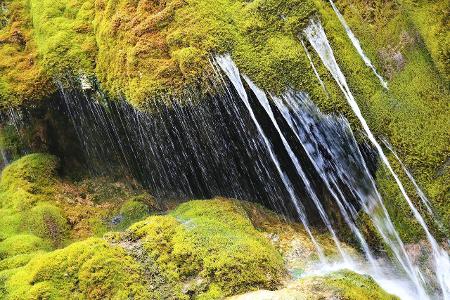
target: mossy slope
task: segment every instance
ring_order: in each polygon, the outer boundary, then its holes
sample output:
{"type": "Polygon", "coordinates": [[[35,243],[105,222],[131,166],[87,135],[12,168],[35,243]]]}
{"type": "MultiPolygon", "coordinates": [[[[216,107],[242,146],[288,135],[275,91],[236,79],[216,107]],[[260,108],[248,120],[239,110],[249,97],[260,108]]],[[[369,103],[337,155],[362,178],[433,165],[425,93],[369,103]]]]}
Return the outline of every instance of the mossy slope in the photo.
{"type": "MultiPolygon", "coordinates": [[[[6,280],[19,269],[35,258],[40,262],[40,257],[45,257],[45,253],[69,244],[74,241],[94,235],[101,235],[108,230],[120,230],[132,223],[146,217],[152,209],[156,209],[154,199],[140,189],[132,189],[119,182],[111,182],[111,179],[99,178],[84,180],[79,183],[64,182],[57,175],[58,159],[51,155],[37,153],[25,156],[9,165],[3,170],[0,180],[0,298],[4,298],[6,292],[5,287],[6,280]]],[[[29,298],[34,299],[38,297],[30,294],[29,298]]]]}
{"type": "Polygon", "coordinates": [[[166,216],[153,216],[133,225],[125,232],[108,234],[105,239],[91,238],[84,241],[75,243],[63,249],[39,255],[24,266],[4,272],[3,291],[6,299],[32,299],[43,297],[54,299],[73,297],[84,299],[121,299],[131,297],[135,299],[218,299],[228,295],[264,288],[272,289],[279,286],[285,275],[283,261],[280,255],[265,236],[256,230],[237,201],[221,199],[206,201],[192,201],[181,205],[166,216]]]}

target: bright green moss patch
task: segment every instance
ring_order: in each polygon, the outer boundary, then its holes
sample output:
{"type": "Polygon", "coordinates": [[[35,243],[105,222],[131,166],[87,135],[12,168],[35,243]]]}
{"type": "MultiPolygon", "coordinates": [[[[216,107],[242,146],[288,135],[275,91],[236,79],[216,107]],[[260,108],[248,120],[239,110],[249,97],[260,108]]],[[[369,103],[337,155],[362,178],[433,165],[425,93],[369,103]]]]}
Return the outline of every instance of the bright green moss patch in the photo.
{"type": "Polygon", "coordinates": [[[434,1],[414,0],[402,0],[401,2],[406,8],[411,20],[416,26],[433,60],[447,80],[450,80],[450,67],[449,63],[450,57],[450,33],[448,29],[449,21],[450,3],[447,1],[432,0],[434,1]]]}
{"type": "MultiPolygon", "coordinates": [[[[238,201],[222,199],[193,201],[181,205],[168,215],[150,217],[133,225],[125,233],[110,233],[106,239],[92,238],[46,254],[41,253],[19,256],[23,251],[14,251],[15,259],[8,261],[8,272],[0,271],[0,291],[6,299],[34,299],[38,298],[59,299],[69,298],[96,299],[168,299],[219,299],[225,296],[262,288],[272,289],[278,287],[285,275],[282,258],[265,236],[254,228],[244,209],[240,206],[238,201]]],[[[36,251],[38,247],[33,247],[29,251],[36,251]]]]}
{"type": "Polygon", "coordinates": [[[129,200],[122,205],[119,212],[119,216],[121,217],[119,227],[124,229],[128,227],[132,224],[143,219],[150,214],[149,207],[145,203],[138,201],[133,200],[129,200]]]}
{"type": "Polygon", "coordinates": [[[0,108],[20,105],[28,100],[39,100],[48,93],[47,89],[49,85],[44,69],[38,63],[38,56],[35,42],[32,35],[32,23],[27,2],[23,0],[6,0],[1,2],[0,18],[0,108]]]}
{"type": "Polygon", "coordinates": [[[22,234],[20,235],[16,235],[8,238],[0,242],[0,259],[5,259],[5,258],[21,254],[25,254],[33,252],[44,249],[48,249],[48,245],[46,244],[44,240],[34,235],[26,234],[22,234]]]}
{"type": "MultiPolygon", "coordinates": [[[[380,73],[388,80],[389,90],[384,90],[368,68],[364,64],[354,49],[329,5],[322,3],[320,13],[328,36],[339,63],[360,106],[364,116],[375,135],[379,137],[387,137],[402,160],[431,201],[443,223],[448,224],[449,207],[448,196],[448,174],[449,132],[448,105],[449,93],[447,81],[440,71],[437,55],[430,55],[429,44],[421,34],[425,29],[418,23],[410,9],[415,10],[425,6],[436,12],[436,18],[429,21],[434,24],[429,31],[431,35],[438,34],[440,21],[445,16],[445,12],[435,8],[442,4],[433,1],[429,5],[417,0],[414,5],[409,1],[376,1],[342,0],[335,2],[351,28],[360,41],[364,50],[380,73]]],[[[404,199],[400,196],[394,180],[388,179],[379,171],[378,182],[388,208],[405,239],[411,241],[410,237],[420,238],[420,228],[407,229],[415,223],[410,220],[410,211],[404,199]],[[409,238],[405,230],[411,230],[409,238]]],[[[393,157],[389,158],[402,182],[406,185],[408,193],[432,228],[435,221],[429,218],[412,185],[408,184],[408,179],[393,157]]],[[[331,83],[324,76],[327,88],[332,87],[331,83]]],[[[439,231],[433,230],[437,236],[439,231]]],[[[329,93],[333,95],[332,88],[329,93]]],[[[384,150],[389,155],[389,150],[384,150]]]]}
{"type": "Polygon", "coordinates": [[[282,258],[266,238],[253,227],[244,210],[235,201],[220,199],[207,201],[191,201],[181,205],[168,216],[155,216],[135,224],[126,232],[125,239],[141,244],[146,252],[157,264],[162,272],[174,282],[180,281],[186,283],[190,294],[200,297],[225,296],[260,288],[276,288],[284,275],[282,258]],[[198,278],[191,282],[190,278],[198,278]]]}
{"type": "Polygon", "coordinates": [[[40,203],[29,211],[26,218],[24,219],[23,224],[27,231],[52,242],[56,246],[61,245],[66,237],[67,239],[69,227],[66,219],[63,215],[63,213],[60,208],[48,203],[40,203]]]}
{"type": "Polygon", "coordinates": [[[50,76],[58,75],[66,71],[77,73],[82,72],[92,72],[95,65],[96,50],[96,44],[93,29],[92,22],[94,18],[94,1],[88,0],[89,1],[78,0],[74,1],[60,0],[32,0],[28,2],[33,25],[33,36],[36,43],[39,62],[50,76]]]}
{"type": "Polygon", "coordinates": [[[0,181],[0,192],[1,206],[7,208],[26,209],[38,201],[46,200],[55,192],[56,174],[56,169],[59,161],[53,156],[46,154],[30,154],[12,163],[3,170],[0,181]]]}
{"type": "Polygon", "coordinates": [[[298,285],[301,290],[307,290],[308,299],[322,299],[322,297],[355,300],[375,299],[380,300],[394,300],[398,298],[388,293],[379,287],[375,281],[371,277],[366,275],[362,275],[349,271],[345,270],[333,273],[320,277],[307,277],[299,281],[298,285]]]}
{"type": "Polygon", "coordinates": [[[121,248],[109,246],[106,242],[100,239],[89,239],[82,242],[76,243],[66,248],[50,253],[33,260],[29,264],[9,278],[5,286],[9,294],[7,299],[34,299],[38,298],[59,299],[77,298],[100,299],[122,299],[126,298],[141,299],[148,299],[149,295],[145,286],[145,282],[141,277],[141,267],[129,257],[121,248]]]}

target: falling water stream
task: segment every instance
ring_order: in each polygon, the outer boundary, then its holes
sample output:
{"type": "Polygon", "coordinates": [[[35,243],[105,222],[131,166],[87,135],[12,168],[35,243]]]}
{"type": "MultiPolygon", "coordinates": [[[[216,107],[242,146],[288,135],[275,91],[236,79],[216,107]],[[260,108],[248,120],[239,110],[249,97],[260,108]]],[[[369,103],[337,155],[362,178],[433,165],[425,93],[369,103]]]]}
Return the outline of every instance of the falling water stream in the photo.
{"type": "Polygon", "coordinates": [[[379,80],[383,87],[386,89],[388,88],[388,84],[387,83],[383,78],[377,71],[370,60],[366,55],[363,50],[359,41],[354,34],[350,28],[342,15],[337,8],[332,0],[329,0],[330,3],[332,7],[340,22],[344,28],[347,34],[353,45],[364,62],[373,72],[375,75],[379,80]]]}
{"type": "MultiPolygon", "coordinates": [[[[450,298],[450,260],[447,253],[440,247],[430,232],[426,223],[412,202],[399,178],[393,169],[383,150],[371,131],[360,110],[358,105],[353,96],[348,85],[345,77],[336,61],[331,47],[324,31],[320,23],[316,20],[311,20],[310,24],[304,31],[306,37],[319,56],[325,66],[330,72],[343,93],[354,113],[360,122],[368,138],[376,149],[383,163],[392,175],[409,206],[415,218],[424,230],[428,241],[431,247],[435,265],[434,270],[440,286],[444,299],[450,298]]],[[[415,284],[420,297],[427,298],[426,292],[423,287],[423,275],[416,268],[411,265],[411,262],[405,252],[401,241],[396,233],[394,235],[397,241],[391,240],[389,244],[396,243],[395,249],[396,255],[403,267],[415,284]]]]}

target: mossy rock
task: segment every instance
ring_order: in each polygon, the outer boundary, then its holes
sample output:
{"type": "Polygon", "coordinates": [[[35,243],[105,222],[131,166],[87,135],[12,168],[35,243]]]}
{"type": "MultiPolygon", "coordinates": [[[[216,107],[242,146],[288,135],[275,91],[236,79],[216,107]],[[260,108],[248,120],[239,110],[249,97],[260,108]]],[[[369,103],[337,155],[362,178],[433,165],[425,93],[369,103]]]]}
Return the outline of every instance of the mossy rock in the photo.
{"type": "Polygon", "coordinates": [[[238,293],[243,291],[261,288],[274,288],[278,286],[285,275],[282,259],[280,255],[266,238],[253,227],[245,212],[235,201],[222,199],[200,200],[192,201],[182,204],[167,216],[153,216],[130,227],[121,240],[140,244],[159,267],[171,280],[185,283],[185,292],[200,298],[217,296],[217,298],[238,293]],[[193,282],[190,278],[197,278],[193,282]]]}
{"type": "Polygon", "coordinates": [[[122,299],[126,298],[141,299],[150,299],[146,288],[144,280],[141,276],[140,266],[129,257],[122,248],[109,246],[104,240],[92,238],[82,242],[76,243],[66,248],[52,252],[34,259],[30,263],[10,277],[5,285],[8,294],[7,299],[35,299],[39,298],[54,299],[66,299],[70,298],[85,299],[122,299]]]}
{"type": "Polygon", "coordinates": [[[50,241],[56,247],[62,245],[64,241],[64,239],[68,237],[69,225],[60,208],[48,203],[40,203],[27,212],[27,217],[24,219],[23,224],[24,229],[40,237],[50,241]]]}
{"type": "MultiPolygon", "coordinates": [[[[277,288],[286,275],[281,256],[266,237],[255,229],[245,211],[237,201],[223,199],[191,201],[183,204],[166,216],[152,216],[131,226],[126,232],[108,234],[105,239],[92,238],[49,253],[39,253],[35,256],[17,256],[15,261],[10,260],[10,267],[19,266],[6,274],[0,287],[6,299],[28,299],[43,298],[54,299],[69,298],[92,299],[121,299],[125,298],[142,299],[219,299],[229,295],[264,288],[277,288]],[[30,262],[23,266],[30,257],[30,262]]],[[[23,251],[17,251],[11,254],[33,251],[37,247],[23,251]]]]}
{"type": "Polygon", "coordinates": [[[49,249],[49,245],[42,239],[34,235],[26,234],[21,234],[19,235],[15,235],[4,240],[0,242],[0,258],[1,260],[18,255],[31,253],[40,250],[45,250],[49,249]]]}
{"type": "Polygon", "coordinates": [[[28,209],[34,204],[39,201],[48,200],[51,195],[55,193],[56,174],[56,170],[58,166],[58,159],[54,156],[47,154],[36,153],[25,156],[15,161],[6,167],[2,172],[0,180],[0,192],[1,206],[4,208],[28,209]]]}
{"type": "Polygon", "coordinates": [[[331,299],[360,300],[372,299],[375,300],[398,300],[399,298],[388,293],[381,288],[370,276],[358,274],[351,271],[343,270],[323,276],[318,276],[306,277],[290,284],[286,288],[276,291],[259,291],[229,298],[227,300],[308,300],[331,299]]]}

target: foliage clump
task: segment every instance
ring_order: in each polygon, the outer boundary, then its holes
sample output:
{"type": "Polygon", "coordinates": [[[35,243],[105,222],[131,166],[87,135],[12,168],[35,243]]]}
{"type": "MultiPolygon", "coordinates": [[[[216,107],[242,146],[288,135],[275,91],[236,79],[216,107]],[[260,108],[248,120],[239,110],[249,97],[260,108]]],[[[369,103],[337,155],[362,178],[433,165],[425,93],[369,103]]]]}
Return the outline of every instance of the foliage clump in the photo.
{"type": "Polygon", "coordinates": [[[309,290],[309,292],[313,299],[321,299],[320,294],[323,293],[322,296],[331,294],[335,297],[332,298],[355,300],[373,299],[386,300],[394,300],[398,298],[388,293],[379,287],[378,285],[370,276],[358,274],[348,270],[343,270],[338,272],[333,273],[323,276],[307,277],[299,281],[298,285],[303,289],[309,290]]]}
{"type": "Polygon", "coordinates": [[[56,171],[58,164],[57,158],[48,154],[30,154],[14,162],[6,167],[1,174],[0,185],[0,203],[3,208],[13,208],[22,210],[29,208],[37,202],[47,200],[55,193],[56,171]]]}
{"type": "Polygon", "coordinates": [[[139,243],[150,257],[154,260],[161,270],[174,282],[183,282],[188,293],[200,298],[212,299],[261,288],[267,288],[272,289],[277,287],[284,275],[283,261],[280,255],[265,237],[254,228],[243,209],[232,200],[216,199],[207,201],[197,200],[182,204],[167,216],[154,216],[131,226],[122,239],[139,243]]]}
{"type": "Polygon", "coordinates": [[[23,226],[24,226],[26,230],[40,237],[50,241],[56,246],[61,245],[66,237],[67,239],[69,227],[67,221],[59,207],[48,203],[40,203],[27,212],[27,218],[25,218],[23,226]]]}
{"type": "Polygon", "coordinates": [[[17,0],[5,0],[0,3],[0,108],[5,108],[18,105],[30,100],[38,101],[48,93],[49,81],[44,69],[39,63],[36,43],[32,33],[33,25],[27,1],[17,0]]]}
{"type": "Polygon", "coordinates": [[[43,255],[33,260],[9,278],[5,285],[8,294],[7,299],[66,299],[71,298],[94,299],[148,299],[149,295],[141,272],[141,268],[122,248],[109,246],[103,239],[92,238],[71,245],[66,248],[43,255]]]}

